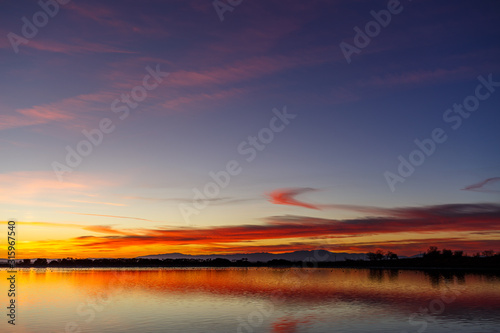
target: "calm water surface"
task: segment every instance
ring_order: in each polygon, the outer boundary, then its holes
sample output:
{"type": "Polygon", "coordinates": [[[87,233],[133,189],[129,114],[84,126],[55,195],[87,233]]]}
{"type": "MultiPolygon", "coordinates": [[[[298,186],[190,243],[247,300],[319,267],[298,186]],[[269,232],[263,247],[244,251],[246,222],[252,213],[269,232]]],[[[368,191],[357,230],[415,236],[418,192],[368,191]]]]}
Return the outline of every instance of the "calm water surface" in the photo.
{"type": "MultiPolygon", "coordinates": [[[[280,269],[260,268],[190,269],[33,269],[19,270],[17,274],[18,303],[16,326],[8,325],[4,309],[0,326],[0,332],[101,332],[142,332],[280,332],[440,332],[500,332],[500,279],[499,275],[426,273],[421,271],[348,269],[280,269]]],[[[3,269],[0,274],[2,308],[8,305],[7,271],[3,269]]]]}

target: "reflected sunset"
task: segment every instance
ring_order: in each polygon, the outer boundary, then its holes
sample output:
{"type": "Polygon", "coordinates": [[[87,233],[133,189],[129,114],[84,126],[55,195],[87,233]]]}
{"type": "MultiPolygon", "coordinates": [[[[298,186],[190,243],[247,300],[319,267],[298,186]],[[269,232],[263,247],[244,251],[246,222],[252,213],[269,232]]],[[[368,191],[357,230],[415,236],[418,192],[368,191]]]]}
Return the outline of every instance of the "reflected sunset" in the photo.
{"type": "Polygon", "coordinates": [[[500,24],[500,1],[353,0],[18,0],[0,2],[0,278],[1,333],[289,333],[372,332],[395,333],[452,333],[495,332],[499,323],[500,217],[500,24]]]}
{"type": "MultiPolygon", "coordinates": [[[[223,324],[211,323],[226,333],[232,325],[235,332],[238,325],[238,317],[246,318],[245,312],[258,311],[264,314],[265,320],[256,330],[260,332],[297,332],[327,325],[338,325],[339,329],[354,321],[361,327],[364,323],[381,321],[380,314],[390,315],[394,321],[388,326],[391,331],[395,327],[410,329],[418,328],[414,323],[412,327],[404,317],[418,312],[420,308],[432,306],[439,310],[439,304],[444,304],[444,310],[435,316],[434,321],[446,324],[469,314],[472,308],[476,315],[476,320],[481,320],[477,311],[484,311],[485,325],[499,325],[498,321],[489,322],[492,316],[499,317],[500,281],[497,275],[483,276],[475,274],[424,272],[397,270],[335,269],[227,269],[173,269],[156,270],[146,269],[105,270],[20,270],[18,283],[25,286],[19,300],[24,306],[23,315],[35,325],[62,333],[61,322],[49,324],[43,321],[44,316],[60,316],[78,324],[84,332],[97,330],[101,324],[113,330],[113,326],[127,327],[126,332],[157,325],[188,329],[201,326],[205,317],[215,310],[227,321],[223,324]],[[183,321],[186,316],[192,317],[189,324],[183,321]],[[400,324],[396,317],[403,317],[400,324]]],[[[5,286],[5,271],[2,271],[0,288],[5,286]]]]}

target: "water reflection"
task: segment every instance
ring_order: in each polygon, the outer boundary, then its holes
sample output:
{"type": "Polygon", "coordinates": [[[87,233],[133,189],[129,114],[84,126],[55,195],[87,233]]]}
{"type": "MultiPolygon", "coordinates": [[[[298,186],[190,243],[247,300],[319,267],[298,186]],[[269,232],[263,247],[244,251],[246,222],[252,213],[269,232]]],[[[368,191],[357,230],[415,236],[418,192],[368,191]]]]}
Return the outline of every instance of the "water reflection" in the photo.
{"type": "MultiPolygon", "coordinates": [[[[467,274],[463,272],[452,272],[363,269],[280,269],[260,268],[238,269],[187,269],[104,269],[84,270],[80,269],[20,270],[18,276],[20,314],[16,332],[64,332],[68,323],[73,323],[73,332],[209,332],[329,332],[334,327],[340,332],[382,331],[387,332],[415,332],[425,326],[432,327],[432,332],[465,332],[475,325],[481,325],[484,332],[500,325],[500,276],[493,274],[467,274]]],[[[6,288],[6,270],[0,272],[0,288],[6,288]]]]}
{"type": "MultiPolygon", "coordinates": [[[[439,287],[442,283],[447,284],[455,282],[462,285],[465,284],[465,272],[461,271],[453,271],[451,270],[447,271],[443,271],[429,270],[423,272],[429,277],[430,283],[435,287],[439,287]]],[[[487,274],[483,276],[487,276],[490,275],[494,277],[496,275],[487,274]]]]}

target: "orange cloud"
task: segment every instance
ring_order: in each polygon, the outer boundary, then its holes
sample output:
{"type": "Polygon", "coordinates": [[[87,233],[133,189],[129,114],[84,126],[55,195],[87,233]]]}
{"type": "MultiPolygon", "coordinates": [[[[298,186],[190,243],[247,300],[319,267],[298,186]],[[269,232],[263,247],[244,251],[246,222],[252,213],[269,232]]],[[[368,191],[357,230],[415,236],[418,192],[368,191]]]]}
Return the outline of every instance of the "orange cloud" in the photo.
{"type": "Polygon", "coordinates": [[[102,226],[98,225],[96,226],[87,226],[82,228],[85,230],[86,230],[98,233],[114,234],[121,235],[131,235],[131,233],[126,231],[122,231],[113,229],[111,226],[102,226]]]}
{"type": "MultiPolygon", "coordinates": [[[[233,243],[275,239],[312,238],[316,237],[331,238],[389,234],[410,232],[423,234],[433,232],[456,232],[487,231],[500,230],[500,205],[491,204],[461,205],[457,204],[416,208],[406,208],[398,210],[399,217],[388,217],[342,220],[334,220],[296,216],[272,217],[263,225],[249,225],[202,228],[154,229],[144,229],[134,234],[130,233],[122,237],[113,236],[105,237],[86,237],[81,239],[80,246],[94,248],[119,248],[131,246],[158,245],[199,245],[232,248],[233,243]]],[[[456,241],[451,238],[447,241],[456,241]]]]}

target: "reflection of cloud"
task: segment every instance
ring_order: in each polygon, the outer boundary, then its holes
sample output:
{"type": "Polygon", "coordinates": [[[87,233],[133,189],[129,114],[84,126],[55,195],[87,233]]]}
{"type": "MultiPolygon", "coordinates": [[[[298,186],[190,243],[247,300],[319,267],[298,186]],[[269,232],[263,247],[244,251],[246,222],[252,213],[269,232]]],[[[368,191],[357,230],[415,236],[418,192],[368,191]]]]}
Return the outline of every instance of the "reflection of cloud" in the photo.
{"type": "Polygon", "coordinates": [[[492,177],[494,178],[489,178],[481,182],[467,186],[461,190],[466,190],[484,192],[498,192],[498,190],[491,190],[483,188],[486,186],[486,185],[500,181],[500,177],[492,177]]]}
{"type": "Polygon", "coordinates": [[[301,319],[294,318],[293,316],[289,316],[278,318],[272,325],[273,328],[272,333],[294,333],[299,332],[300,327],[313,321],[313,316],[309,315],[307,318],[301,319]]]}

